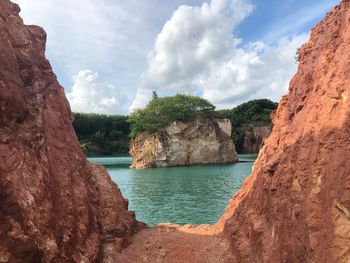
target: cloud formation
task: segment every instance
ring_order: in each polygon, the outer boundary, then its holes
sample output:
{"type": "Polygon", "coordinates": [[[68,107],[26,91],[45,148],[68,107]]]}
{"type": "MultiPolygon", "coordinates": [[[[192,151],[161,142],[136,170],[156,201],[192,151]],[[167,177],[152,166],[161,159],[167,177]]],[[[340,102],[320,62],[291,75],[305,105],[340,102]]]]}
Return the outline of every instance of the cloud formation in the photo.
{"type": "Polygon", "coordinates": [[[67,97],[70,103],[73,112],[96,113],[103,113],[112,114],[119,111],[123,106],[124,96],[120,94],[119,89],[113,85],[99,82],[98,77],[98,73],[90,70],[81,70],[74,78],[74,84],[72,88],[71,92],[67,93],[67,97]]]}
{"type": "Polygon", "coordinates": [[[253,11],[254,7],[245,0],[213,0],[209,3],[205,3],[200,6],[180,6],[173,14],[171,18],[165,25],[155,41],[154,50],[149,54],[148,68],[141,78],[141,86],[130,109],[141,107],[149,100],[152,89],[162,90],[173,93],[179,92],[199,94],[208,99],[219,107],[231,107],[238,103],[258,95],[277,100],[286,89],[289,81],[296,68],[294,57],[297,48],[307,39],[307,35],[296,36],[290,39],[282,38],[276,46],[269,46],[262,42],[251,43],[244,47],[240,46],[241,40],[234,33],[237,26],[243,20],[253,11]]]}
{"type": "MultiPolygon", "coordinates": [[[[66,93],[71,92],[72,82],[72,77],[82,69],[94,69],[105,82],[114,83],[126,94],[126,103],[131,103],[139,83],[139,78],[145,68],[148,53],[152,48],[155,38],[168,18],[179,5],[185,2],[199,2],[192,0],[175,0],[169,1],[149,0],[145,1],[135,0],[105,0],[101,1],[91,0],[12,0],[19,4],[22,10],[21,14],[26,24],[36,24],[42,26],[48,34],[47,49],[46,53],[61,83],[65,87],[66,93]]],[[[124,114],[128,111],[119,109],[115,114],[124,114]]]]}
{"type": "Polygon", "coordinates": [[[211,101],[220,108],[227,108],[251,99],[264,98],[268,98],[275,101],[279,101],[282,95],[286,93],[289,85],[289,81],[295,73],[297,65],[295,58],[296,51],[302,44],[306,42],[309,36],[307,33],[301,35],[292,37],[291,39],[285,38],[280,39],[276,46],[270,46],[260,42],[253,43],[245,48],[238,48],[232,58],[224,62],[220,65],[212,69],[210,73],[204,81],[203,86],[203,97],[211,101]]]}
{"type": "MultiPolygon", "coordinates": [[[[124,94],[123,107],[115,107],[115,114],[127,114],[130,104],[132,109],[145,105],[150,98],[152,90],[156,89],[161,96],[174,94],[178,92],[206,97],[220,108],[233,106],[249,99],[267,97],[277,101],[286,90],[297,65],[294,60],[295,50],[307,39],[307,35],[298,33],[309,31],[311,24],[326,12],[337,0],[312,0],[300,3],[296,0],[290,0],[280,5],[277,0],[272,1],[238,0],[174,0],[170,1],[154,0],[141,1],[137,0],[106,0],[102,1],[88,0],[60,0],[58,5],[56,0],[12,0],[20,4],[25,23],[42,25],[48,33],[47,54],[59,79],[68,94],[76,83],[71,80],[82,69],[93,69],[99,73],[99,89],[106,88],[108,93],[108,83],[113,83],[118,94],[124,94]],[[271,21],[266,21],[266,13],[270,6],[277,15],[271,17],[271,21]],[[258,3],[254,7],[251,2],[258,3]],[[250,40],[259,42],[249,43],[250,40]]],[[[105,105],[114,102],[105,100],[105,105]]]]}

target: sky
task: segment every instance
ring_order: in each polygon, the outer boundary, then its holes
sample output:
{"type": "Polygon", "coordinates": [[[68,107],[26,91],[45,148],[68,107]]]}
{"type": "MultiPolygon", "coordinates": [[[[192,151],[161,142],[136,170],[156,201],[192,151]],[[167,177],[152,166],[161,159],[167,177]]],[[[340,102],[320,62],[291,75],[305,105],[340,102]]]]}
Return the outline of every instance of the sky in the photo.
{"type": "Polygon", "coordinates": [[[144,107],[151,97],[152,91],[156,90],[159,96],[170,96],[179,93],[195,95],[209,100],[219,109],[230,108],[252,99],[268,98],[278,102],[283,94],[287,93],[289,82],[298,67],[295,58],[296,50],[308,40],[310,31],[339,0],[286,0],[282,1],[268,0],[132,0],[13,0],[21,6],[21,16],[26,24],[34,24],[42,26],[48,34],[46,53],[59,80],[64,88],[73,111],[109,114],[128,114],[137,108],[144,107]]]}

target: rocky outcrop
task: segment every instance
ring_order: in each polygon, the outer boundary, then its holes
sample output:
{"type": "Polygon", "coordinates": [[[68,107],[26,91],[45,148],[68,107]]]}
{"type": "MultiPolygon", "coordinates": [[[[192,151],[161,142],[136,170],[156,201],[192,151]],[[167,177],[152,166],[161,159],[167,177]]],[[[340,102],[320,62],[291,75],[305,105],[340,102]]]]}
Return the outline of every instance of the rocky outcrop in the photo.
{"type": "Polygon", "coordinates": [[[291,81],[288,96],[283,97],[272,117],[273,123],[273,131],[260,152],[252,173],[245,182],[243,187],[232,199],[218,225],[223,227],[223,234],[228,238],[234,253],[234,261],[239,262],[350,262],[350,164],[349,160],[350,142],[350,12],[350,1],[344,1],[329,12],[324,20],[312,30],[311,40],[300,49],[300,62],[297,74],[291,81]]]}
{"type": "Polygon", "coordinates": [[[242,153],[259,153],[259,152],[263,145],[265,140],[270,134],[272,129],[272,125],[245,125],[240,128],[240,129],[244,136],[242,147],[242,153]]]}
{"type": "Polygon", "coordinates": [[[0,217],[0,262],[7,262],[241,262],[350,262],[350,164],[349,159],[350,135],[350,1],[344,1],[330,12],[324,20],[313,29],[310,41],[301,48],[298,72],[291,82],[288,96],[283,97],[277,110],[273,115],[273,130],[261,151],[252,172],[239,192],[231,199],[223,216],[215,226],[185,227],[167,226],[143,230],[135,236],[130,247],[121,253],[117,253],[129,240],[137,225],[132,213],[126,211],[127,204],[116,187],[101,167],[89,164],[82,155],[71,125],[71,113],[63,92],[44,57],[45,33],[38,27],[24,27],[18,15],[19,8],[5,0],[0,3],[0,217]]]}
{"type": "Polygon", "coordinates": [[[90,164],[84,157],[72,127],[72,114],[63,89],[58,83],[49,63],[45,58],[45,47],[46,35],[42,28],[35,26],[25,26],[18,14],[21,9],[7,0],[1,0],[0,5],[0,262],[111,262],[117,252],[127,245],[133,232],[140,226],[136,221],[133,213],[127,210],[128,203],[122,196],[117,186],[113,183],[103,167],[90,164]]]}
{"type": "Polygon", "coordinates": [[[207,164],[232,163],[239,161],[231,137],[231,122],[227,119],[200,118],[189,122],[175,122],[156,133],[149,135],[145,134],[141,134],[131,141],[130,148],[130,153],[132,157],[132,168],[141,168],[160,167],[188,165],[207,164]]]}
{"type": "MultiPolygon", "coordinates": [[[[176,232],[167,230],[172,233],[156,240],[158,245],[153,245],[152,237],[158,233],[147,233],[147,236],[137,235],[138,241],[130,246],[139,252],[142,244],[147,247],[143,250],[147,258],[161,258],[165,262],[204,262],[217,252],[206,245],[215,242],[209,239],[214,233],[217,238],[222,234],[226,241],[221,241],[223,249],[229,243],[229,249],[210,262],[279,262],[350,262],[350,164],[349,160],[350,140],[350,1],[344,1],[328,13],[324,20],[313,29],[310,41],[301,48],[298,72],[291,82],[288,96],[283,97],[277,109],[272,116],[273,130],[260,152],[252,173],[246,180],[241,190],[231,199],[223,216],[215,226],[194,228],[178,227],[176,232]],[[189,243],[182,251],[178,250],[183,241],[169,236],[182,234],[184,240],[192,240],[200,235],[201,247],[206,246],[207,250],[200,255],[194,253],[199,250],[196,241],[189,243]],[[188,250],[195,256],[191,257],[187,254],[188,250]]],[[[126,258],[136,258],[128,248],[122,255],[126,258]]]]}

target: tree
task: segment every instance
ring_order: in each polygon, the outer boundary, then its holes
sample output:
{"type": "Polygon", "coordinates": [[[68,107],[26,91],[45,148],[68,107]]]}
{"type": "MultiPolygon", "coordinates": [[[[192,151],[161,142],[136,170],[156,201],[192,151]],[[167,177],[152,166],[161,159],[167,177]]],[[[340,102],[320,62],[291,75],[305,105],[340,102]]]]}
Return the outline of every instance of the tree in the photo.
{"type": "MultiPolygon", "coordinates": [[[[270,113],[277,108],[278,104],[267,99],[260,99],[258,100],[252,100],[242,104],[232,109],[228,112],[226,109],[223,114],[231,120],[232,128],[232,138],[238,152],[242,151],[245,136],[242,130],[242,125],[256,125],[254,126],[271,124],[270,113]]],[[[249,139],[252,143],[253,141],[252,135],[249,139]]]]}
{"type": "Polygon", "coordinates": [[[73,125],[83,150],[88,155],[111,155],[123,153],[127,153],[129,140],[130,126],[126,116],[110,115],[93,114],[77,113],[73,113],[74,118],[73,125]]]}
{"type": "Polygon", "coordinates": [[[159,98],[158,96],[154,96],[144,109],[136,109],[129,117],[129,121],[131,125],[131,137],[133,138],[140,133],[153,133],[175,121],[189,121],[195,118],[202,117],[215,116],[215,106],[208,101],[199,97],[179,94],[169,97],[159,98]]]}
{"type": "Polygon", "coordinates": [[[156,90],[152,91],[152,99],[158,99],[159,97],[156,90]]]}

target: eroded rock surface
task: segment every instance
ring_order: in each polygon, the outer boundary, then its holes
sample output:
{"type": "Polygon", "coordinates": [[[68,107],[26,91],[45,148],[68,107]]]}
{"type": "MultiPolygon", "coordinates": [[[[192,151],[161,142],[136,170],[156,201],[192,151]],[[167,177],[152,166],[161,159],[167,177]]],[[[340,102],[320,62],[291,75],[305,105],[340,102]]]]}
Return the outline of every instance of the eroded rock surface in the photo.
{"type": "Polygon", "coordinates": [[[240,128],[244,134],[244,138],[242,148],[242,153],[259,153],[260,150],[264,144],[265,139],[271,134],[272,129],[272,125],[245,125],[240,128]]]}
{"type": "MultiPolygon", "coordinates": [[[[209,236],[224,237],[223,245],[229,243],[228,258],[223,256],[226,262],[250,263],[255,262],[350,262],[350,136],[350,1],[344,1],[329,12],[322,22],[313,29],[310,41],[300,49],[300,64],[297,73],[291,82],[288,96],[283,97],[273,116],[273,131],[261,151],[251,174],[244,183],[242,189],[231,199],[223,216],[214,226],[208,227],[206,232],[201,231],[202,225],[197,230],[203,235],[201,241],[211,242],[209,236]]],[[[132,247],[137,250],[142,249],[136,246],[146,243],[148,239],[143,231],[135,237],[132,247]]],[[[185,262],[210,262],[203,258],[187,258],[180,253],[180,257],[166,258],[175,262],[179,258],[185,262]]],[[[153,258],[158,246],[153,245],[147,249],[151,252],[144,254],[144,259],[153,258]]],[[[131,251],[125,250],[123,255],[128,259],[137,258],[131,251]]],[[[183,241],[195,237],[186,235],[177,240],[180,248],[183,241]]],[[[213,248],[207,247],[207,259],[217,252],[213,248]]],[[[170,236],[163,236],[158,242],[167,242],[170,236]]],[[[188,249],[196,251],[195,245],[188,245],[188,249]]],[[[170,239],[169,244],[176,249],[174,245],[170,239]]],[[[196,235],[196,227],[191,232],[196,235]]],[[[188,233],[188,229],[183,231],[178,231],[188,233]]]]}
{"type": "Polygon", "coordinates": [[[35,26],[25,26],[18,14],[21,9],[7,0],[1,0],[0,5],[0,262],[114,262],[115,254],[127,245],[132,234],[139,227],[133,213],[127,210],[127,202],[122,196],[117,186],[113,183],[103,167],[91,165],[84,157],[72,127],[72,115],[62,87],[58,83],[49,63],[45,58],[45,47],[46,35],[42,28],[35,26]]]}
{"type": "Polygon", "coordinates": [[[283,97],[273,117],[273,130],[255,163],[252,175],[246,180],[243,187],[230,202],[218,226],[223,226],[223,233],[229,239],[237,262],[350,262],[350,106],[350,1],[344,1],[329,12],[324,20],[312,30],[311,40],[300,49],[300,64],[297,73],[291,82],[288,96],[283,97]]]}
{"type": "Polygon", "coordinates": [[[133,214],[127,211],[127,204],[102,167],[89,164],[82,155],[71,125],[71,113],[63,92],[44,56],[45,33],[38,27],[25,27],[18,15],[19,8],[5,0],[0,2],[0,219],[0,262],[9,262],[180,262],[350,262],[350,136],[350,3],[346,0],[332,10],[322,22],[314,28],[310,40],[300,51],[300,65],[297,73],[291,82],[289,94],[282,99],[277,110],[273,115],[274,129],[260,153],[252,173],[245,182],[241,190],[233,197],[220,221],[214,226],[187,227],[165,226],[160,228],[144,229],[134,236],[131,245],[120,253],[116,253],[130,241],[131,233],[138,227],[133,214]]]}
{"type": "Polygon", "coordinates": [[[231,122],[227,119],[201,118],[186,123],[180,122],[175,122],[162,130],[151,135],[141,134],[131,141],[130,148],[130,153],[132,156],[132,168],[138,168],[161,167],[186,165],[209,164],[233,163],[238,161],[236,150],[231,138],[231,122]]]}

